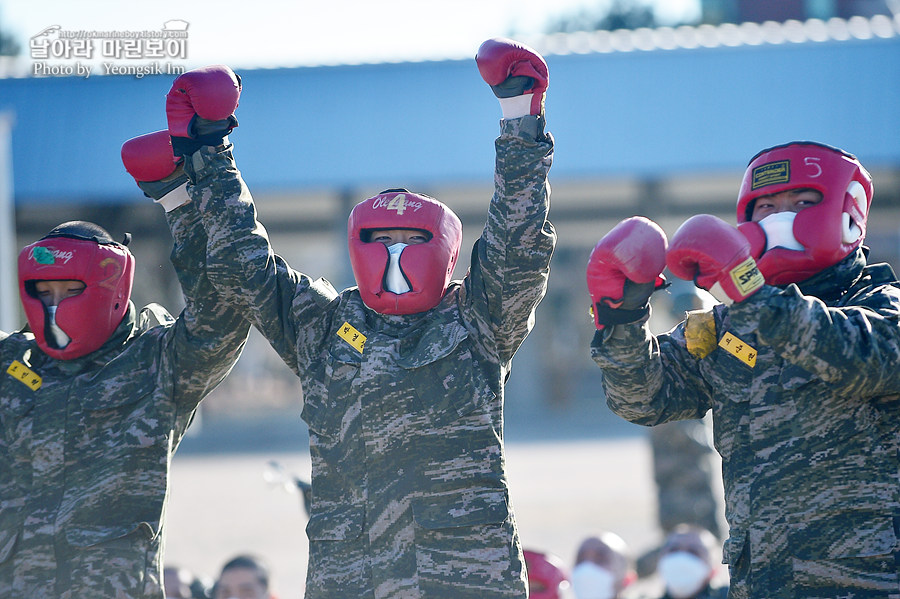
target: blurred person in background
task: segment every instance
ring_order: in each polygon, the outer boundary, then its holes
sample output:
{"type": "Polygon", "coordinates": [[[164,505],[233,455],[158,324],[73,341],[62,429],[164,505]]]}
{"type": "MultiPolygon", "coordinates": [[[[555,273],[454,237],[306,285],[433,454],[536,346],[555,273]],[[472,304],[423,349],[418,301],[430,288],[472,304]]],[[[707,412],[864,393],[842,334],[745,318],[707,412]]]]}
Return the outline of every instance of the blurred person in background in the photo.
{"type": "Polygon", "coordinates": [[[762,150],[749,162],[737,197],[737,228],[712,215],[694,215],[678,228],[669,244],[660,226],[641,216],[624,220],[600,240],[589,258],[587,278],[597,328],[590,351],[601,369],[609,408],[631,422],[650,426],[674,420],[699,418],[712,411],[716,447],[722,457],[729,537],[723,548],[732,597],[895,597],[900,587],[900,488],[897,484],[900,416],[900,283],[889,264],[869,263],[863,242],[873,195],[872,178],[857,158],[837,148],[814,142],[798,141],[762,150]],[[689,313],[685,321],[666,334],[654,335],[647,328],[648,298],[662,284],[661,273],[666,265],[673,274],[713,293],[722,303],[707,311],[689,313]]]}
{"type": "Polygon", "coordinates": [[[720,561],[720,543],[710,531],[693,525],[685,524],[676,526],[666,538],[661,549],[656,571],[666,588],[662,599],[727,599],[728,585],[715,582],[720,561]]]}
{"type": "Polygon", "coordinates": [[[563,560],[559,557],[550,553],[526,549],[523,551],[528,575],[528,587],[530,599],[566,599],[570,596],[569,592],[570,586],[569,578],[563,560]]]}
{"type": "Polygon", "coordinates": [[[598,535],[585,538],[578,547],[571,575],[571,585],[576,599],[620,599],[626,588],[637,579],[632,557],[626,542],[618,535],[611,532],[604,532],[598,535]]]}
{"type": "Polygon", "coordinates": [[[278,599],[271,591],[270,570],[266,562],[258,556],[245,554],[236,556],[225,563],[214,586],[213,599],[278,599]]]}
{"type": "Polygon", "coordinates": [[[166,599],[211,599],[211,588],[204,580],[197,576],[189,569],[177,566],[166,566],[164,569],[164,586],[166,599]]]}
{"type": "Polygon", "coordinates": [[[188,569],[174,566],[165,566],[163,573],[163,585],[165,592],[165,599],[189,599],[192,597],[191,584],[193,577],[191,573],[188,569]]]}
{"type": "MultiPolygon", "coordinates": [[[[496,145],[495,188],[483,234],[476,243],[469,272],[462,281],[450,281],[462,240],[460,221],[448,206],[423,194],[396,188],[362,201],[350,213],[347,242],[357,286],[338,293],[325,279],[315,279],[295,270],[273,251],[226,138],[235,125],[242,82],[222,64],[192,71],[177,77],[167,97],[166,110],[173,148],[190,180],[188,191],[203,218],[196,234],[207,235],[208,274],[225,301],[250,319],[302,381],[304,405],[301,416],[309,426],[312,467],[307,597],[524,597],[527,591],[524,559],[509,496],[503,442],[503,393],[513,356],[532,327],[535,309],[545,293],[556,233],[547,219],[553,139],[544,129],[544,97],[549,77],[545,61],[533,50],[509,39],[492,39],[480,46],[475,62],[482,77],[499,99],[503,116],[496,145]]],[[[298,137],[298,151],[315,151],[315,142],[298,137]]]]}

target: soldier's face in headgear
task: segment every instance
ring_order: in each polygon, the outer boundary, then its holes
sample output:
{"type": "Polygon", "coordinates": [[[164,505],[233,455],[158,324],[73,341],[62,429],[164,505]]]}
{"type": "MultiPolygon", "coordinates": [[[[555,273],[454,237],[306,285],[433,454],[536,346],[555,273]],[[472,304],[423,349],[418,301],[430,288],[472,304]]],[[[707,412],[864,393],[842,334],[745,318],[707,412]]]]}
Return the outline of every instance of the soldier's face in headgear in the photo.
{"type": "Polygon", "coordinates": [[[19,254],[18,267],[20,297],[28,321],[37,343],[43,352],[56,359],[67,360],[87,355],[102,346],[122,320],[128,308],[134,273],[134,258],[125,245],[114,242],[107,232],[97,225],[83,221],[71,221],[57,226],[41,239],[23,249],[19,254]]]}
{"type": "Polygon", "coordinates": [[[351,264],[362,300],[370,309],[383,314],[413,314],[427,311],[437,306],[448,287],[458,254],[461,240],[461,223],[454,213],[445,205],[431,197],[398,189],[383,192],[358,204],[352,211],[348,223],[348,239],[351,264]]]}
{"type": "Polygon", "coordinates": [[[863,240],[873,191],[871,177],[856,158],[838,149],[813,142],[793,142],[764,150],[752,159],[745,173],[739,194],[737,208],[738,228],[751,242],[751,252],[767,282],[773,285],[783,285],[802,281],[837,263],[859,247],[863,240]]]}

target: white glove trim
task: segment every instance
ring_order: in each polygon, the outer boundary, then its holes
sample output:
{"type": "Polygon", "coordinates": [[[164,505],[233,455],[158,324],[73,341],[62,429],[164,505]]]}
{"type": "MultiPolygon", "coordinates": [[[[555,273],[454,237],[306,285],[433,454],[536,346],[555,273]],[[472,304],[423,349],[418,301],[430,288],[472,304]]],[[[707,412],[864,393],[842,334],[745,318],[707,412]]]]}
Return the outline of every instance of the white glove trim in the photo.
{"type": "Polygon", "coordinates": [[[533,93],[523,94],[523,95],[506,98],[498,98],[501,108],[504,120],[519,118],[530,114],[531,108],[531,104],[533,93]]]}
{"type": "Polygon", "coordinates": [[[191,199],[186,190],[187,182],[171,191],[161,198],[154,200],[154,201],[162,206],[167,213],[191,201],[191,199]]]}
{"type": "Polygon", "coordinates": [[[721,284],[717,281],[709,290],[710,294],[717,300],[727,306],[731,306],[734,302],[728,295],[725,291],[721,284]]]}

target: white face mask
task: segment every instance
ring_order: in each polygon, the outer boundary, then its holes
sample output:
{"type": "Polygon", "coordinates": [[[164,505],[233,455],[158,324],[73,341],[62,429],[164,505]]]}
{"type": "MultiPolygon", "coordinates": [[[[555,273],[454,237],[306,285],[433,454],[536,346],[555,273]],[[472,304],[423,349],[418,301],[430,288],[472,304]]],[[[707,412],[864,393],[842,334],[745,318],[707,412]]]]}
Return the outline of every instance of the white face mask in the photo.
{"type": "Polygon", "coordinates": [[[795,212],[786,211],[772,214],[760,220],[758,223],[765,233],[767,241],[766,250],[772,249],[776,247],[781,247],[792,250],[804,250],[804,247],[795,239],[793,231],[793,225],[796,214],[795,212]]]}
{"type": "Polygon", "coordinates": [[[577,599],[612,599],[616,596],[615,585],[615,578],[611,572],[592,562],[584,561],[574,567],[571,576],[572,588],[577,599]]]}
{"type": "Polygon", "coordinates": [[[678,551],[663,556],[659,561],[657,569],[665,583],[668,594],[675,599],[686,599],[692,597],[698,592],[705,587],[709,580],[712,572],[711,566],[698,557],[688,552],[678,551]]]}
{"type": "Polygon", "coordinates": [[[402,272],[399,262],[401,253],[408,244],[402,243],[395,243],[387,248],[389,253],[389,260],[385,277],[385,286],[386,290],[396,294],[402,294],[412,290],[402,272]]]}
{"type": "Polygon", "coordinates": [[[58,306],[48,306],[46,307],[49,317],[49,325],[48,330],[44,332],[46,337],[46,332],[50,333],[59,349],[63,349],[71,342],[71,338],[56,324],[55,316],[58,306]]]}

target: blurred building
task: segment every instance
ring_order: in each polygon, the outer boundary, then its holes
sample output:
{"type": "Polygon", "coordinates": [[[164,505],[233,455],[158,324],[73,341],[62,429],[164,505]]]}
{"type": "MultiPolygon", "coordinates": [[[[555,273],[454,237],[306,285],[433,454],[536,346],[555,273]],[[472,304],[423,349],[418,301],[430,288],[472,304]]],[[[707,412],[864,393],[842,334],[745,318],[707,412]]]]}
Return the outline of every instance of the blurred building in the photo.
{"type": "MultiPolygon", "coordinates": [[[[873,173],[876,192],[867,240],[874,257],[900,265],[900,49],[900,20],[881,15],[870,18],[838,19],[568,34],[528,41],[545,54],[552,75],[546,105],[549,127],[556,139],[551,217],[560,235],[547,297],[539,309],[536,327],[516,358],[508,389],[510,416],[531,410],[604,414],[598,370],[589,357],[588,346],[592,332],[583,270],[593,244],[619,220],[638,213],[658,221],[670,236],[687,217],[705,211],[733,221],[737,190],[747,161],[760,149],[795,139],[819,140],[852,151],[873,173]]],[[[345,288],[353,282],[346,250],[346,218],[353,204],[384,189],[401,186],[431,194],[449,204],[464,222],[464,249],[455,275],[462,276],[468,264],[468,249],[480,233],[493,184],[494,139],[498,131],[499,107],[470,59],[427,62],[242,70],[243,90],[234,140],[236,157],[276,248],[296,268],[345,288]]],[[[51,226],[73,217],[94,220],[118,236],[130,230],[137,259],[135,303],[158,301],[176,311],[182,301],[168,258],[171,242],[161,209],[145,199],[122,167],[118,152],[125,139],[165,127],[164,99],[174,75],[110,76],[0,78],[0,111],[13,116],[12,152],[17,248],[44,234],[51,226]]],[[[299,404],[297,380],[257,338],[226,385],[231,399],[214,402],[222,407],[299,404]]],[[[597,427],[590,417],[575,421],[576,426],[597,427]]]]}
{"type": "MultiPolygon", "coordinates": [[[[891,6],[892,0],[701,0],[702,21],[708,23],[737,23],[750,22],[761,23],[767,21],[783,22],[789,20],[827,19],[836,18],[848,19],[855,16],[860,16],[868,18],[878,15],[892,15],[891,6]]],[[[898,10],[895,2],[894,10],[898,10]]]]}

